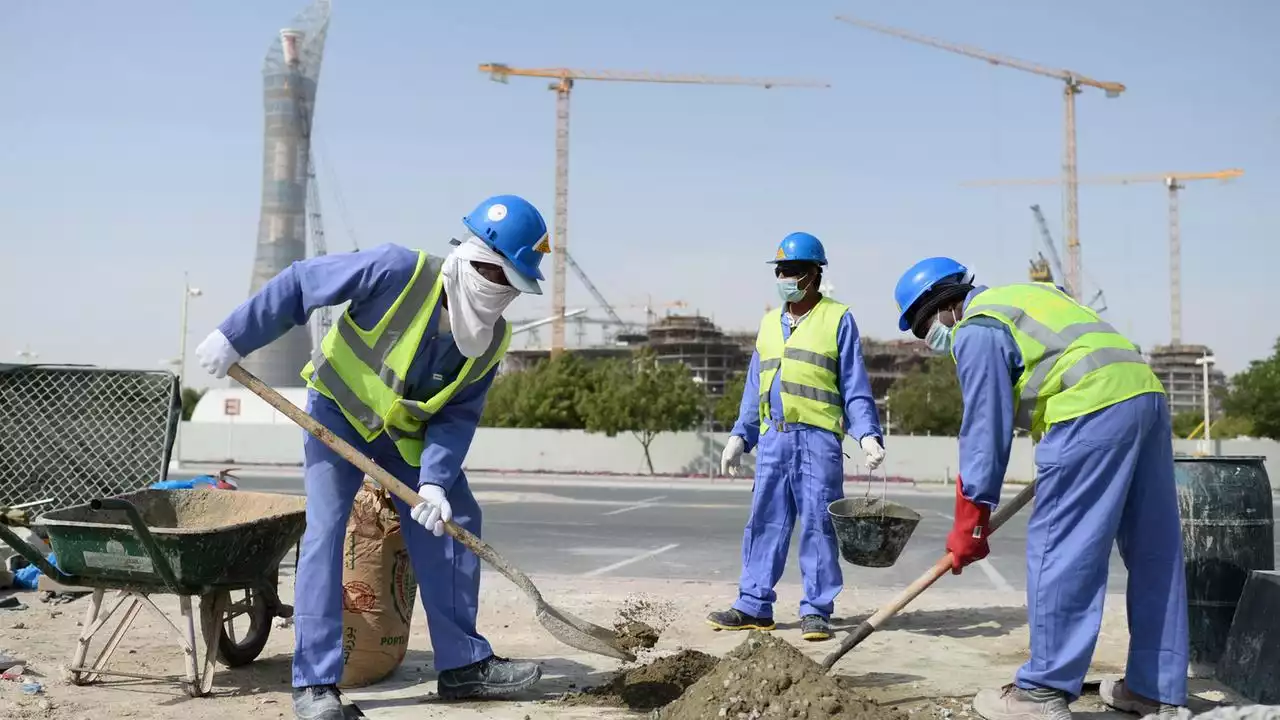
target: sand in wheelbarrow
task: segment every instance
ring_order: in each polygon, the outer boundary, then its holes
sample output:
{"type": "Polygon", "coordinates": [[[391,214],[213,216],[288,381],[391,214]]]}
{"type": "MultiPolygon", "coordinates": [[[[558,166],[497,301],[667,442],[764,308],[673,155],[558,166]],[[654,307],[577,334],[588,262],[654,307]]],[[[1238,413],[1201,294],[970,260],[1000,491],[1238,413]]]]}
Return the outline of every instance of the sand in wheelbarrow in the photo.
{"type": "Polygon", "coordinates": [[[682,696],[661,710],[657,716],[663,720],[746,719],[783,719],[812,720],[834,718],[857,720],[905,720],[908,716],[900,710],[881,707],[844,686],[839,680],[822,672],[819,665],[802,654],[797,648],[774,636],[752,631],[746,640],[722,659],[714,669],[685,691],[682,696]]]}
{"type": "Polygon", "coordinates": [[[562,703],[574,706],[595,706],[624,707],[634,710],[653,710],[672,702],[717,665],[717,659],[713,656],[694,650],[682,650],[676,654],[660,658],[650,663],[617,673],[608,684],[581,692],[567,695],[561,699],[562,703]]]}

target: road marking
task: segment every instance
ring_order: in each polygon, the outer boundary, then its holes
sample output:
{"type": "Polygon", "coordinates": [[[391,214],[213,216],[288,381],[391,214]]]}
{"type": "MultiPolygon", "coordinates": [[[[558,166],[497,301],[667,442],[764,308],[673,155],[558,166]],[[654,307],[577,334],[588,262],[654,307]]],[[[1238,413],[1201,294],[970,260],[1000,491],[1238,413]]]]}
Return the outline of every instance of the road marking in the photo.
{"type": "Polygon", "coordinates": [[[668,496],[658,496],[639,501],[635,504],[604,513],[602,515],[609,516],[629,512],[634,510],[641,509],[652,506],[653,504],[666,498],[668,496]]]}
{"type": "Polygon", "coordinates": [[[985,574],[996,590],[1011,592],[1016,590],[993,565],[985,558],[973,563],[985,574]]]}
{"type": "Polygon", "coordinates": [[[596,577],[624,567],[628,565],[648,559],[671,550],[680,545],[673,543],[632,557],[588,572],[583,574],[583,577],[596,577]]]}

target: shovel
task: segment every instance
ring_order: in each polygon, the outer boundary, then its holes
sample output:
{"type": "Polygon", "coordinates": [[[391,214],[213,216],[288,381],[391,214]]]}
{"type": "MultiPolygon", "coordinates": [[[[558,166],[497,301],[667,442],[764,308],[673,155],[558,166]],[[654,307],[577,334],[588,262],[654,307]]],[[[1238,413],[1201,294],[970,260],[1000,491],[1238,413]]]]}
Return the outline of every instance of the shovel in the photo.
{"type": "MultiPolygon", "coordinates": [[[[492,547],[456,523],[449,521],[444,524],[445,532],[495,568],[535,602],[537,621],[557,640],[576,649],[629,662],[635,660],[635,655],[619,646],[615,632],[588,622],[549,605],[527,575],[512,565],[492,547]]],[[[385,489],[411,507],[421,502],[420,496],[378,465],[239,365],[234,363],[228,370],[228,374],[372,478],[385,489]]]]}
{"type": "MultiPolygon", "coordinates": [[[[843,638],[839,647],[825,658],[821,664],[823,672],[827,672],[847,653],[867,638],[946,573],[952,569],[952,553],[948,552],[927,571],[887,604],[849,633],[843,638]]],[[[1009,502],[1001,506],[992,516],[989,523],[989,535],[995,532],[1011,517],[1031,501],[1034,495],[1034,483],[1024,488],[1009,502]]]]}

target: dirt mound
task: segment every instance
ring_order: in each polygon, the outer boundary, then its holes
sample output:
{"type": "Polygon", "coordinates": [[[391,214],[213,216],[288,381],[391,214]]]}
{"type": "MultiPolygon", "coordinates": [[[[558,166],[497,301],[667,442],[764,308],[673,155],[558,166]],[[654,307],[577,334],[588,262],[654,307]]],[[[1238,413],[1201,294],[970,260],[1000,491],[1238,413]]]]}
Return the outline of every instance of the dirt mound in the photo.
{"type": "Polygon", "coordinates": [[[905,720],[907,715],[895,709],[882,708],[845,687],[797,649],[779,638],[752,630],[746,641],[727,655],[712,671],[701,678],[678,699],[665,707],[657,716],[663,720],[704,720],[708,718],[817,720],[836,717],[854,720],[905,720]]]}
{"type": "Polygon", "coordinates": [[[650,663],[619,673],[606,685],[566,696],[560,702],[575,706],[599,706],[624,707],[634,710],[653,710],[672,702],[717,665],[717,658],[694,650],[684,650],[676,654],[661,658],[650,663]]]}
{"type": "Polygon", "coordinates": [[[635,652],[642,649],[651,649],[658,643],[660,632],[646,623],[638,621],[617,624],[615,628],[619,645],[628,651],[635,652]]]}

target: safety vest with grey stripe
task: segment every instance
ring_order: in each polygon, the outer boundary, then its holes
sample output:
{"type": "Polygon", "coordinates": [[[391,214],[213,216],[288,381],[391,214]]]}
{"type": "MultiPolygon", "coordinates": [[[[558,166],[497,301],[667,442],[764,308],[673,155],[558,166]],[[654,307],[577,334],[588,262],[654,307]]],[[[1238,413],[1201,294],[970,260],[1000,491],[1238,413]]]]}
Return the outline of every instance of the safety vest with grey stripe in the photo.
{"type": "MultiPolygon", "coordinates": [[[[838,393],[779,379],[780,392],[797,396],[816,401],[839,406],[844,403],[838,393]]],[[[783,357],[823,368],[839,375],[839,366],[837,360],[816,352],[796,348],[784,347],[783,357]]],[[[761,373],[781,368],[782,358],[773,358],[759,361],[761,373]]],[[[770,388],[761,386],[760,397],[767,400],[770,388]]]]}
{"type": "MultiPolygon", "coordinates": [[[[443,263],[441,259],[428,256],[422,269],[404,293],[403,298],[381,334],[373,345],[368,344],[344,317],[332,325],[351,352],[397,396],[403,396],[406,382],[387,364],[388,356],[431,296],[443,263]]],[[[384,427],[384,418],[366,404],[328,361],[321,350],[317,349],[312,356],[313,374],[344,410],[359,421],[367,431],[376,432],[384,427]]],[[[461,381],[449,384],[458,387],[464,387],[480,378],[503,347],[506,337],[507,323],[500,317],[495,325],[493,338],[485,352],[478,358],[466,360],[461,371],[461,381]]],[[[402,398],[398,401],[409,414],[425,423],[432,416],[419,401],[402,398]]],[[[394,440],[411,436],[389,426],[385,430],[394,440]]],[[[421,431],[412,435],[420,438],[425,431],[425,424],[421,431]]]]}
{"type": "MultiPolygon", "coordinates": [[[[1022,308],[1010,305],[985,303],[970,305],[965,311],[963,321],[989,312],[1008,320],[1016,329],[1044,347],[1041,357],[1023,371],[1030,373],[1020,394],[1015,421],[1016,426],[1025,430],[1031,430],[1034,412],[1044,390],[1045,382],[1056,364],[1076,341],[1088,334],[1097,333],[1120,335],[1110,324],[1100,319],[1068,325],[1059,330],[1054,330],[1032,317],[1022,308]]],[[[1099,347],[1080,358],[1061,375],[1060,393],[1078,384],[1086,375],[1108,365],[1120,363],[1146,363],[1145,358],[1136,350],[1127,348],[1099,347]]],[[[1054,293],[1074,303],[1073,299],[1053,287],[1032,283],[1019,283],[1019,287],[1032,288],[1037,291],[1054,293]]]]}

